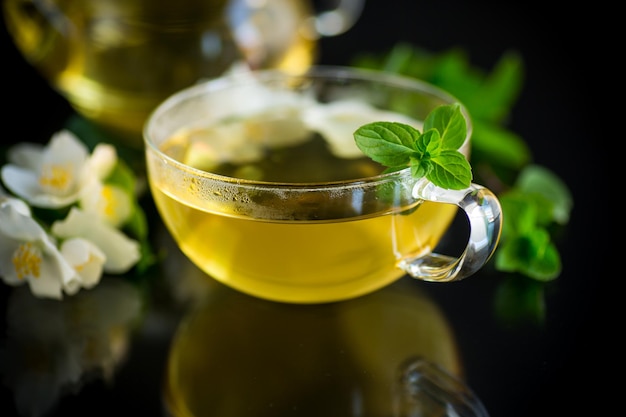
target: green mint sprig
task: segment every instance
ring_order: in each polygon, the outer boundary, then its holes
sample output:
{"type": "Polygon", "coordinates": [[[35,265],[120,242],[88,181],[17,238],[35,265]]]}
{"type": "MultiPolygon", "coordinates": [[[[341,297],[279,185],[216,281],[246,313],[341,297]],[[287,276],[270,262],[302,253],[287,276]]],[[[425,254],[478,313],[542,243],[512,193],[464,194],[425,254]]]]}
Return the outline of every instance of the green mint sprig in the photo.
{"type": "Polygon", "coordinates": [[[502,205],[503,219],[502,235],[493,260],[495,270],[506,273],[500,289],[496,295],[497,313],[508,321],[514,317],[523,320],[529,318],[541,322],[544,315],[543,285],[561,275],[562,267],[556,239],[568,224],[574,202],[568,186],[548,168],[534,164],[531,150],[525,140],[507,126],[514,107],[524,86],[524,61],[517,51],[508,51],[502,55],[490,72],[472,65],[467,51],[457,48],[435,53],[408,43],[398,43],[390,51],[380,54],[362,53],[351,60],[355,67],[383,70],[427,81],[450,93],[463,103],[471,117],[473,126],[471,145],[472,165],[476,182],[487,185],[498,197],[502,205]]]}
{"type": "Polygon", "coordinates": [[[374,122],[362,126],[353,133],[358,148],[371,159],[387,167],[386,173],[410,167],[413,178],[425,177],[434,184],[442,188],[458,190],[469,187],[472,180],[471,166],[465,156],[458,150],[464,143],[467,133],[467,122],[463,114],[459,102],[448,105],[442,105],[432,110],[425,119],[422,132],[409,125],[396,122],[374,122]]]}

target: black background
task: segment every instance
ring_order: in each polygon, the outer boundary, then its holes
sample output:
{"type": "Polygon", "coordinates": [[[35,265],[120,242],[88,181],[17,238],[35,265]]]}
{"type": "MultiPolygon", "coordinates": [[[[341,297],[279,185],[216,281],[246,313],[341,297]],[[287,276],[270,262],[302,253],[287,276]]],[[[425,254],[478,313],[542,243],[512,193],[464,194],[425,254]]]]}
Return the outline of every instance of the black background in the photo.
{"type": "MultiPolygon", "coordinates": [[[[338,37],[322,40],[319,62],[326,64],[348,64],[350,56],[365,50],[376,52],[385,51],[398,41],[408,41],[434,52],[456,47],[465,48],[474,65],[489,70],[506,50],[518,50],[523,56],[526,73],[523,91],[512,113],[509,128],[523,137],[530,146],[535,162],[551,169],[565,181],[574,193],[574,207],[570,223],[557,242],[563,260],[563,273],[546,290],[547,321],[542,328],[510,329],[500,327],[495,323],[491,306],[495,284],[482,276],[444,287],[428,287],[448,315],[456,331],[466,363],[467,382],[481,399],[492,417],[598,415],[613,408],[607,376],[611,378],[621,357],[613,355],[620,329],[612,326],[608,294],[614,294],[623,275],[617,265],[610,275],[603,265],[618,262],[604,238],[618,226],[601,223],[614,221],[615,204],[608,201],[607,168],[599,162],[606,156],[605,139],[599,136],[597,124],[611,123],[602,119],[605,105],[594,92],[594,84],[602,83],[605,94],[611,87],[610,81],[598,76],[598,62],[592,59],[596,46],[591,40],[595,25],[594,16],[587,11],[558,10],[543,3],[484,0],[460,1],[368,0],[361,18],[353,29],[338,37]]],[[[2,142],[41,141],[57,130],[72,110],[19,55],[2,26],[0,42],[2,62],[2,142]]],[[[128,366],[121,370],[114,387],[104,387],[97,383],[85,387],[80,395],[63,399],[56,415],[160,415],[159,378],[168,340],[148,346],[138,342],[128,366]]],[[[14,414],[10,395],[0,390],[0,415],[9,417],[14,414]]]]}

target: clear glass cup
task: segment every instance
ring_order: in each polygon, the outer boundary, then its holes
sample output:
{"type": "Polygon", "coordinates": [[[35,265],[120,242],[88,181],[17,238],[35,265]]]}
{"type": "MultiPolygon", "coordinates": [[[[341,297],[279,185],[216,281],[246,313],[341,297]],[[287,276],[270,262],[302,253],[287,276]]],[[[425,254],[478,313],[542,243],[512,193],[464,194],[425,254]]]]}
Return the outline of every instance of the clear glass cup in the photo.
{"type": "MultiPolygon", "coordinates": [[[[271,70],[235,73],[185,89],[163,102],[149,118],[144,131],[148,179],[153,197],[164,223],[183,252],[208,275],[240,291],[269,300],[297,303],[317,303],[345,300],[378,290],[407,274],[420,280],[445,282],[462,279],[477,272],[492,256],[501,233],[501,209],[495,194],[475,183],[465,190],[453,191],[440,188],[425,180],[413,178],[409,169],[389,173],[361,153],[354,143],[353,132],[367,122],[389,120],[411,123],[419,128],[426,115],[437,106],[458,101],[453,97],[428,83],[383,72],[334,67],[313,67],[303,75],[271,70]],[[460,209],[467,215],[470,230],[464,250],[458,257],[433,252],[460,209]]],[[[471,125],[462,151],[468,154],[471,125]]]]}

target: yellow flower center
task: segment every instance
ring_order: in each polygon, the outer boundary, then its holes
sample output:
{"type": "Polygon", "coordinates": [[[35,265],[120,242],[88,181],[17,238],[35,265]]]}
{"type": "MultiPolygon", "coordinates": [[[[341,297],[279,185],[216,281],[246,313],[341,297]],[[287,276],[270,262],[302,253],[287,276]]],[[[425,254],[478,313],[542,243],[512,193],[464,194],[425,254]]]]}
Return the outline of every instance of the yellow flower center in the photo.
{"type": "Polygon", "coordinates": [[[23,279],[28,276],[31,276],[37,278],[40,276],[40,267],[42,259],[40,250],[30,242],[26,242],[21,244],[13,254],[12,260],[18,279],[23,279]]]}
{"type": "Polygon", "coordinates": [[[104,213],[107,218],[113,218],[116,214],[116,208],[117,204],[116,203],[113,189],[109,186],[104,186],[102,189],[102,196],[104,204],[104,213]]]}
{"type": "Polygon", "coordinates": [[[72,174],[70,169],[66,166],[55,164],[43,166],[40,175],[39,182],[42,188],[49,190],[55,190],[58,192],[65,192],[70,186],[72,179],[72,174]]]}
{"type": "Polygon", "coordinates": [[[120,226],[127,220],[131,213],[131,205],[130,200],[126,193],[119,187],[112,185],[104,185],[101,190],[98,210],[101,216],[110,224],[116,227],[120,226]]]}
{"type": "Polygon", "coordinates": [[[76,271],[78,272],[82,272],[88,265],[94,261],[95,257],[90,253],[88,256],[88,258],[84,263],[75,265],[73,266],[76,271]]]}

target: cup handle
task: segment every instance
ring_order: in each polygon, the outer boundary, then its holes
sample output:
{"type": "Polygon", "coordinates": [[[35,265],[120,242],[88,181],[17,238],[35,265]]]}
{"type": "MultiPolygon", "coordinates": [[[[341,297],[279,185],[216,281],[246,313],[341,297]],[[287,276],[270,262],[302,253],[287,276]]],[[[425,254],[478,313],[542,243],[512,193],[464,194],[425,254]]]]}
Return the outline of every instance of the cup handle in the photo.
{"type": "Polygon", "coordinates": [[[434,253],[430,253],[420,256],[401,260],[398,266],[405,271],[412,277],[426,281],[447,282],[460,280],[477,272],[490,258],[495,250],[501,234],[502,223],[502,211],[500,203],[495,195],[485,187],[472,183],[468,188],[461,190],[452,190],[440,188],[422,177],[414,186],[413,191],[414,197],[433,202],[455,204],[464,211],[469,221],[470,232],[466,248],[458,258],[434,253]]]}
{"type": "Polygon", "coordinates": [[[449,373],[441,367],[420,357],[408,359],[400,368],[396,382],[395,397],[395,417],[422,416],[448,416],[471,417],[488,417],[488,413],[480,400],[466,384],[449,373]]]}
{"type": "MultiPolygon", "coordinates": [[[[361,14],[366,0],[335,0],[333,1],[326,1],[316,2],[321,4],[329,3],[330,9],[318,12],[315,16],[311,17],[309,22],[313,33],[318,37],[330,37],[339,35],[347,31],[354,26],[361,14]]],[[[319,10],[322,8],[321,5],[315,7],[319,10]]]]}

